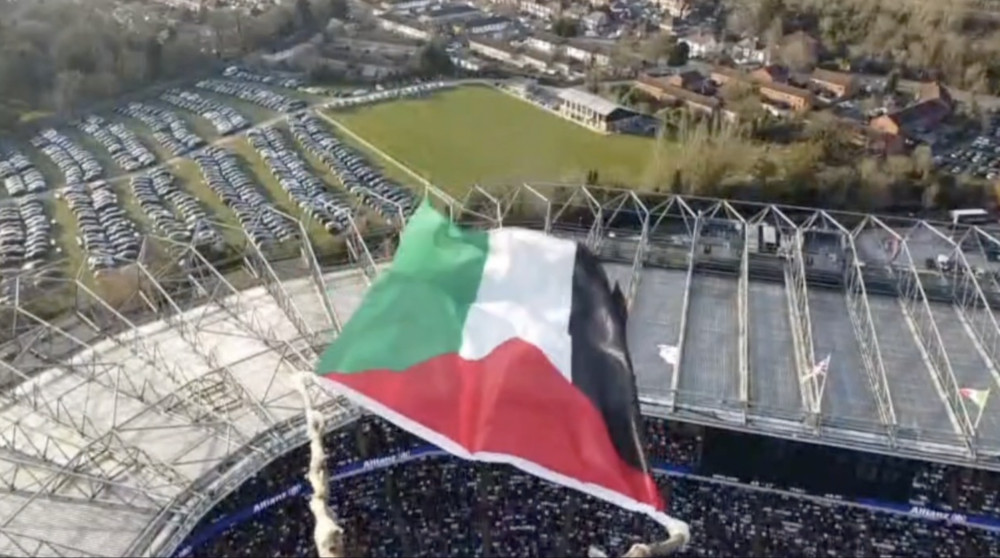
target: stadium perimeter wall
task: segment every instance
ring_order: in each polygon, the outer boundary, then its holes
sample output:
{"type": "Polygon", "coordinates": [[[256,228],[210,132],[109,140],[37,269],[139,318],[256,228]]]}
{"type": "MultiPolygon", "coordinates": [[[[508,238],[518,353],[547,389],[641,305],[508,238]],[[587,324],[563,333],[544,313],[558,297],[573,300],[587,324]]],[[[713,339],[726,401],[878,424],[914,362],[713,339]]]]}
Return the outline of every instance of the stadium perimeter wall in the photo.
{"type": "MultiPolygon", "coordinates": [[[[691,469],[662,462],[653,462],[653,474],[683,477],[703,482],[722,484],[749,490],[774,493],[807,500],[830,506],[850,506],[863,508],[878,512],[904,515],[929,521],[945,521],[993,531],[1000,532],[1000,519],[983,516],[968,515],[943,511],[909,504],[887,502],[871,499],[849,500],[814,496],[800,493],[744,484],[720,477],[707,477],[694,474],[691,469]]],[[[284,501],[295,497],[307,498],[312,494],[307,482],[300,481],[220,519],[208,527],[189,536],[183,545],[170,555],[176,558],[185,558],[191,555],[195,550],[224,532],[249,520],[255,516],[284,501]]],[[[418,448],[343,466],[337,469],[331,476],[330,482],[337,482],[363,474],[416,460],[451,455],[436,447],[428,445],[418,448]]]]}

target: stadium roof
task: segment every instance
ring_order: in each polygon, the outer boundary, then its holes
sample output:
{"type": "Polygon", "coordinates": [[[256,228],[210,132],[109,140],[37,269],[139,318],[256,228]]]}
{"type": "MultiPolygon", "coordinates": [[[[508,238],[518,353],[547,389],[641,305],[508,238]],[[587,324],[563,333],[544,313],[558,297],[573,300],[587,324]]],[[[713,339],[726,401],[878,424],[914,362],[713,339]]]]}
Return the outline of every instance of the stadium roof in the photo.
{"type": "Polygon", "coordinates": [[[560,90],[558,96],[563,100],[579,104],[585,106],[596,113],[605,117],[610,115],[622,107],[604,98],[578,89],[568,88],[560,90]]]}
{"type": "MultiPolygon", "coordinates": [[[[941,228],[925,222],[813,210],[550,185],[521,186],[484,191],[476,186],[464,200],[454,200],[431,188],[432,198],[458,220],[478,226],[525,225],[580,239],[605,258],[609,274],[625,287],[631,309],[629,339],[645,412],[677,419],[1000,470],[1000,404],[991,396],[982,414],[958,393],[961,388],[995,389],[998,384],[997,265],[989,261],[1000,242],[984,229],[941,228]],[[678,347],[678,366],[663,360],[661,345],[678,347]],[[827,374],[812,373],[829,354],[827,374]]],[[[351,235],[349,269],[321,267],[308,243],[295,254],[263,254],[249,242],[226,274],[215,269],[195,250],[164,239],[148,238],[143,261],[102,282],[45,280],[27,275],[11,279],[18,296],[0,310],[0,381],[4,385],[0,435],[0,555],[140,555],[169,553],[206,510],[266,462],[302,441],[301,404],[293,379],[311,368],[318,351],[350,316],[393,245],[393,229],[369,236],[351,235]],[[72,311],[46,320],[46,305],[68,293],[72,311]]],[[[357,414],[345,404],[315,390],[312,397],[347,421],[357,414]]]]}

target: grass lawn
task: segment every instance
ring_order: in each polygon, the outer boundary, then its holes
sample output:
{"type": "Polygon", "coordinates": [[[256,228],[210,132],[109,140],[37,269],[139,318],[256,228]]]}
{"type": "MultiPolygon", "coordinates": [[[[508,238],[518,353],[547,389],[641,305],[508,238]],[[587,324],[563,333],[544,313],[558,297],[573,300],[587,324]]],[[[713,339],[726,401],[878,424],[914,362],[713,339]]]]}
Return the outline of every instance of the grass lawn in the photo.
{"type": "Polygon", "coordinates": [[[651,139],[627,136],[607,136],[596,133],[504,93],[483,86],[469,86],[423,98],[336,111],[329,114],[348,128],[440,187],[454,194],[460,194],[473,183],[488,184],[509,181],[582,181],[589,169],[597,169],[601,183],[620,183],[638,187],[648,183],[655,160],[656,143],[651,139]]]}

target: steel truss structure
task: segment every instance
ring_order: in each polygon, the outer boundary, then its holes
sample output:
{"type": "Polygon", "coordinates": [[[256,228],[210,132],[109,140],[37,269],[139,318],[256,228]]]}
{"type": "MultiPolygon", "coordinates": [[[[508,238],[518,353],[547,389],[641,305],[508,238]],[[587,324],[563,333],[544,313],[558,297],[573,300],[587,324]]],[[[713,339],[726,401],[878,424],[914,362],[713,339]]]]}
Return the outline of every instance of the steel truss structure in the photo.
{"type": "MultiPolygon", "coordinates": [[[[427,186],[427,197],[456,222],[477,227],[527,226],[583,242],[606,261],[609,277],[623,287],[630,309],[629,340],[644,412],[675,419],[989,468],[1000,468],[1000,409],[991,398],[982,410],[960,394],[963,388],[995,390],[1000,383],[1000,331],[996,310],[1000,302],[1000,241],[988,231],[856,214],[556,184],[525,184],[491,188],[472,187],[462,200],[427,186]]],[[[393,252],[403,214],[392,223],[376,230],[355,223],[344,237],[344,254],[318,254],[300,222],[301,241],[292,246],[262,249],[234,228],[228,236],[242,239],[228,254],[209,254],[164,238],[147,236],[138,262],[97,277],[54,278],[43,272],[10,277],[14,299],[0,308],[0,377],[4,410],[0,415],[0,555],[168,555],[206,511],[267,462],[303,442],[302,404],[293,382],[312,368],[322,347],[334,338],[393,252]]],[[[312,385],[313,400],[341,420],[330,421],[333,428],[358,416],[357,410],[312,385]]]]}

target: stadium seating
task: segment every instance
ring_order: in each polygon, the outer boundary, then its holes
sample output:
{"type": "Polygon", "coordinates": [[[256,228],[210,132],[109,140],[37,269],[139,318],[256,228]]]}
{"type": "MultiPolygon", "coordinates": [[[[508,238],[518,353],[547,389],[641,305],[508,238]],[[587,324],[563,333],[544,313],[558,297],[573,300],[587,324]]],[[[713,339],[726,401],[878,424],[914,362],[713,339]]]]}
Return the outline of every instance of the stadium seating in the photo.
{"type": "MultiPolygon", "coordinates": [[[[473,463],[446,456],[435,456],[379,467],[355,467],[362,472],[332,483],[331,502],[346,530],[347,551],[353,556],[583,556],[592,544],[615,556],[637,542],[662,538],[661,528],[642,516],[531,477],[508,466],[473,463]]],[[[743,484],[725,480],[670,475],[657,477],[671,513],[690,522],[696,538],[679,556],[911,556],[944,557],[1000,555],[1000,534],[954,521],[938,521],[909,514],[877,511],[838,499],[806,495],[800,490],[776,490],[759,483],[743,484]]],[[[279,458],[221,502],[195,529],[182,556],[313,556],[312,519],[302,495],[291,496],[212,537],[196,540],[216,522],[304,480],[309,448],[302,446],[279,458]]],[[[334,471],[377,457],[394,455],[423,446],[423,442],[371,416],[325,436],[329,468],[334,471]]],[[[656,459],[696,470],[705,439],[695,431],[651,419],[646,424],[649,452],[656,459]]],[[[954,474],[950,468],[924,465],[915,475],[914,492],[928,493],[929,479],[941,477],[949,487],[955,478],[971,482],[982,475],[954,474]]],[[[947,493],[973,494],[972,488],[947,493]]],[[[925,495],[925,504],[942,503],[925,495]]]]}

